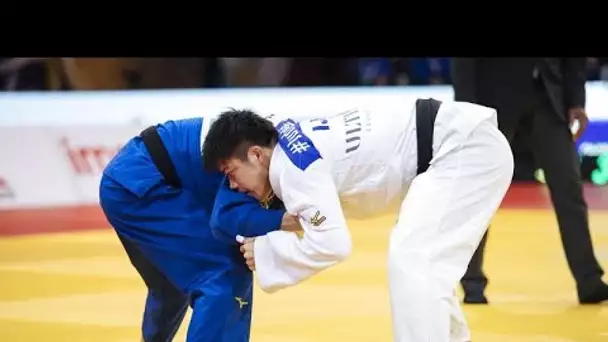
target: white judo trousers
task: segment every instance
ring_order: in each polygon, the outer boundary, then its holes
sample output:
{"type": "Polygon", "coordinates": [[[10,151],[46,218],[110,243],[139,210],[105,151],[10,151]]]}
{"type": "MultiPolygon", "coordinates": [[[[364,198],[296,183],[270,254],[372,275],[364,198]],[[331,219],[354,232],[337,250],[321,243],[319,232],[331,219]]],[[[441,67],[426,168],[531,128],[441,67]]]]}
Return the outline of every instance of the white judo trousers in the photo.
{"type": "Polygon", "coordinates": [[[471,130],[461,129],[462,121],[456,117],[459,113],[440,106],[434,129],[433,158],[427,171],[415,177],[401,206],[398,221],[391,234],[388,255],[388,270],[394,340],[398,342],[462,342],[470,340],[470,332],[455,293],[456,287],[491,220],[503,199],[511,182],[514,168],[513,156],[507,140],[498,129],[496,115],[484,120],[471,130]]]}

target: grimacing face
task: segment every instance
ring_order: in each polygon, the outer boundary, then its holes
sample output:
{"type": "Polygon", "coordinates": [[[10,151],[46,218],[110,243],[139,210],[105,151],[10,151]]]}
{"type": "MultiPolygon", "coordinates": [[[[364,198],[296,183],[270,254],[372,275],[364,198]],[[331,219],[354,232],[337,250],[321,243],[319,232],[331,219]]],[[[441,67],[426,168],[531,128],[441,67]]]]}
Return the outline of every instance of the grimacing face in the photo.
{"type": "Polygon", "coordinates": [[[254,145],[247,150],[247,157],[244,161],[236,157],[232,157],[223,161],[221,165],[220,169],[228,178],[231,189],[246,193],[260,201],[266,200],[271,192],[271,188],[269,178],[270,154],[260,146],[254,145]]]}

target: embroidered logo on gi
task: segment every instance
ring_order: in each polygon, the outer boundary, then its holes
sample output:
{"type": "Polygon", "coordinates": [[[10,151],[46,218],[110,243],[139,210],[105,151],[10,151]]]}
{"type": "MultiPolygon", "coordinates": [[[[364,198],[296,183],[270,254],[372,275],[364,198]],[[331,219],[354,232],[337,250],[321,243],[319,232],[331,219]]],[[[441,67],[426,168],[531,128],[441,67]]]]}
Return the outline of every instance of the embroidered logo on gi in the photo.
{"type": "Polygon", "coordinates": [[[319,210],[317,210],[315,214],[311,217],[310,222],[312,225],[316,227],[322,224],[326,219],[326,217],[321,215],[319,210]]]}
{"type": "Polygon", "coordinates": [[[242,309],[245,305],[249,304],[248,302],[244,300],[240,297],[234,297],[237,302],[239,305],[239,309],[242,309]]]}
{"type": "Polygon", "coordinates": [[[277,127],[279,143],[289,158],[296,166],[302,170],[306,170],[314,161],[321,159],[321,155],[312,142],[309,137],[303,134],[299,125],[294,120],[289,119],[279,123],[277,127]]]}

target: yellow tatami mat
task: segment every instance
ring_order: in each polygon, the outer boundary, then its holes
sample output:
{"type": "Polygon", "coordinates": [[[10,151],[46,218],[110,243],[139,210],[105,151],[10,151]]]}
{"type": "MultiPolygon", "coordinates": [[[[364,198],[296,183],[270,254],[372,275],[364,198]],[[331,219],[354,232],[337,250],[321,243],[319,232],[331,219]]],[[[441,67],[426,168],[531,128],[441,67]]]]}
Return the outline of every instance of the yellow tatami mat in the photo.
{"type": "MultiPolygon", "coordinates": [[[[90,232],[65,233],[0,238],[0,342],[133,342],[139,340],[139,325],[146,291],[111,230],[99,230],[90,232]]],[[[566,264],[553,212],[549,210],[527,210],[501,209],[494,220],[487,250],[486,267],[491,282],[487,293],[492,304],[488,306],[463,306],[472,329],[474,342],[591,342],[608,341],[608,305],[579,306],[576,301],[574,285],[566,264]]],[[[323,273],[299,286],[271,295],[256,290],[252,342],[327,342],[348,341],[375,342],[392,341],[385,259],[389,233],[395,217],[383,217],[375,220],[351,222],[354,245],[353,255],[347,262],[323,273]]],[[[592,211],[590,215],[596,253],[603,267],[608,269],[608,211],[592,211]]],[[[185,323],[175,341],[184,341],[186,327],[185,323]]]]}

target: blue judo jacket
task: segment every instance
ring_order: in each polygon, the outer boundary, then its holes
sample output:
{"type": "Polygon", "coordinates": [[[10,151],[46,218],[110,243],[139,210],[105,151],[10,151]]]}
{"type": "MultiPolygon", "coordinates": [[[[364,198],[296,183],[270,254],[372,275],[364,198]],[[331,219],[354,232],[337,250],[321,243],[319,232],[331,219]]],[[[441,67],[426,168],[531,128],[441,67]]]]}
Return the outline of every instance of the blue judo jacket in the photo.
{"type": "Polygon", "coordinates": [[[209,278],[215,272],[232,268],[232,264],[242,265],[246,269],[242,256],[236,247],[236,236],[257,236],[279,229],[284,211],[264,209],[258,201],[248,195],[231,190],[223,174],[218,172],[209,172],[204,169],[201,153],[201,132],[205,118],[193,118],[166,122],[157,126],[157,130],[168,152],[181,183],[181,189],[174,189],[163,183],[163,177],[153,163],[140,137],[132,138],[105,168],[100,191],[100,202],[114,228],[122,235],[138,243],[146,255],[181,288],[187,288],[201,278],[209,278]],[[175,255],[175,260],[168,259],[167,255],[175,255]]]}
{"type": "Polygon", "coordinates": [[[177,121],[170,121],[158,127],[158,132],[166,146],[184,188],[192,188],[199,195],[205,211],[212,215],[211,219],[213,223],[211,227],[215,236],[225,242],[236,244],[236,235],[248,237],[262,235],[279,228],[285,210],[265,210],[256,199],[246,194],[230,189],[228,182],[224,175],[219,172],[211,172],[204,170],[201,153],[201,131],[204,119],[198,118],[177,121]]]}

